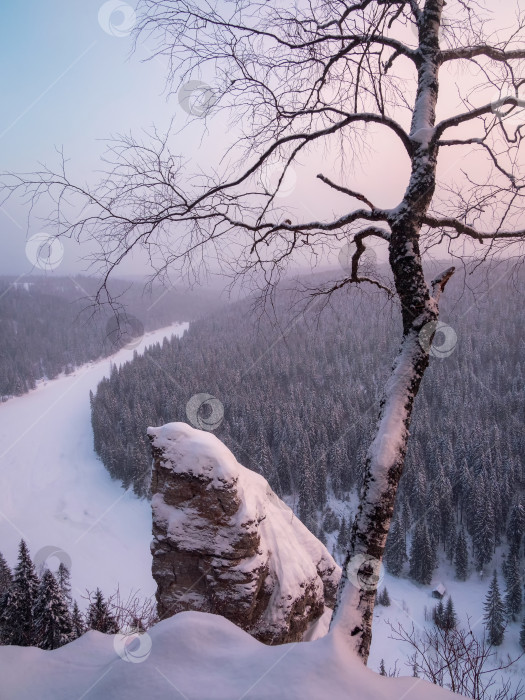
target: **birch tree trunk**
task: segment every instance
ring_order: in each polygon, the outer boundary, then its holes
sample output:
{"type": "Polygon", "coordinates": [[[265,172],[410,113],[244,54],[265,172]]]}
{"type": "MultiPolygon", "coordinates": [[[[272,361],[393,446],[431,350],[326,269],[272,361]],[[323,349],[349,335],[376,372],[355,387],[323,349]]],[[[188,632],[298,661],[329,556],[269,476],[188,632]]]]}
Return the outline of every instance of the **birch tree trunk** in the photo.
{"type": "Polygon", "coordinates": [[[359,508],[353,526],[351,541],[346,557],[331,626],[331,632],[349,639],[353,648],[366,664],[372,637],[372,622],[379,571],[392,516],[397,489],[403,471],[413,405],[429,360],[429,349],[438,319],[438,297],[453,272],[453,267],[435,280],[432,293],[425,281],[419,249],[419,237],[422,219],[427,212],[434,192],[436,179],[437,147],[433,139],[438,88],[439,50],[438,34],[444,0],[427,0],[419,24],[421,59],[418,70],[418,86],[410,133],[413,151],[410,181],[403,200],[390,223],[389,259],[402,309],[403,336],[399,352],[383,394],[375,437],[368,451],[359,508]]]}

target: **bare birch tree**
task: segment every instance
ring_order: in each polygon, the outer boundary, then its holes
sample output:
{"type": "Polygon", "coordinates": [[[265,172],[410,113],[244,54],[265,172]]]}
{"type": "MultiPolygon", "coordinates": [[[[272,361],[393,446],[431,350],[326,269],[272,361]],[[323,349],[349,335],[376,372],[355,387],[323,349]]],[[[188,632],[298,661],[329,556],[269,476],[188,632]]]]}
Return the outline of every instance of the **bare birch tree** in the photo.
{"type": "MultiPolygon", "coordinates": [[[[99,186],[89,189],[69,180],[64,164],[57,172],[46,168],[29,176],[12,175],[6,182],[4,193],[22,192],[36,203],[50,194],[56,204],[51,215],[57,235],[98,240],[106,279],[135,248],[146,249],[160,276],[174,266],[187,270],[213,256],[244,275],[263,270],[265,283],[272,285],[296,254],[316,254],[350,239],[355,244],[348,273],[325,292],[348,285],[369,284],[385,289],[382,279],[363,270],[364,254],[375,239],[388,247],[388,260],[402,319],[402,343],[383,395],[376,432],[366,459],[364,481],[330,631],[344,638],[366,664],[370,646],[377,571],[382,558],[404,462],[414,399],[429,361],[429,350],[439,317],[439,300],[455,268],[444,269],[429,285],[425,279],[422,258],[438,245],[461,258],[469,251],[486,258],[511,245],[518,255],[525,231],[519,220],[523,212],[524,181],[519,159],[525,121],[521,117],[525,60],[525,19],[518,7],[510,30],[494,32],[487,4],[461,0],[296,0],[295,4],[254,0],[210,3],[197,0],[143,0],[138,37],[154,37],[158,54],[169,57],[169,81],[183,102],[194,87],[200,88],[201,103],[191,110],[194,115],[230,110],[232,123],[242,130],[237,159],[217,173],[188,173],[180,157],[170,151],[169,138],[155,132],[147,143],[128,137],[112,142],[107,161],[107,172],[99,186]],[[347,212],[332,220],[291,220],[275,198],[290,169],[320,144],[330,153],[349,154],[368,145],[380,128],[400,143],[411,169],[402,198],[395,208],[385,208],[349,185],[344,169],[339,183],[324,173],[317,174],[319,198],[330,188],[347,196],[347,212]],[[461,159],[473,150],[479,151],[478,167],[453,184],[437,181],[437,168],[442,153],[456,148],[461,159]],[[454,114],[437,117],[440,82],[458,89],[462,107],[454,114]],[[194,80],[211,73],[215,76],[213,91],[194,80]],[[279,177],[272,187],[267,172],[279,167],[279,177]]],[[[383,164],[396,176],[397,162],[383,164]]]]}

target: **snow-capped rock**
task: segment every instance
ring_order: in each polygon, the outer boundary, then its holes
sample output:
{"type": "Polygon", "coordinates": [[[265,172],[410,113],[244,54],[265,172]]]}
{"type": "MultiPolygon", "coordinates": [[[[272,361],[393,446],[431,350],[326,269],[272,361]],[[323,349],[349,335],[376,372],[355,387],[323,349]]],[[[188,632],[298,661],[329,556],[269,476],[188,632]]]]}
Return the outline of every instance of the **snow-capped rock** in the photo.
{"type": "Polygon", "coordinates": [[[152,572],[157,584],[158,613],[162,619],[184,610],[198,610],[222,615],[265,643],[276,644],[301,640],[308,627],[323,614],[326,606],[332,607],[341,570],[326,549],[297,518],[289,507],[275,495],[264,478],[239,464],[229,449],[213,434],[195,429],[184,423],[172,423],[148,430],[153,449],[152,504],[153,517],[152,572]]]}

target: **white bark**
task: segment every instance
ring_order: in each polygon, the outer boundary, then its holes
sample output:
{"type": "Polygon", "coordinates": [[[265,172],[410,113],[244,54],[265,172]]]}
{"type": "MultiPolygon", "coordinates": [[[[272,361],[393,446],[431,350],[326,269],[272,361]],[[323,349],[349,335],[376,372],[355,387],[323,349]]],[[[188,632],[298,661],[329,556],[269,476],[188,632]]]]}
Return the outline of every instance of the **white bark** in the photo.
{"type": "Polygon", "coordinates": [[[384,392],[376,434],[368,452],[359,508],[354,522],[351,541],[346,558],[331,626],[332,634],[343,635],[366,664],[372,636],[372,621],[378,577],[394,506],[395,498],[405,459],[413,403],[429,360],[429,342],[420,342],[421,329],[438,321],[438,298],[454,269],[446,271],[433,283],[433,298],[424,277],[419,250],[419,236],[422,222],[431,202],[436,182],[437,147],[435,141],[435,117],[438,92],[439,48],[438,38],[443,0],[427,0],[419,21],[420,61],[418,67],[418,86],[411,125],[412,161],[411,178],[402,203],[393,213],[389,221],[392,232],[389,243],[389,257],[397,292],[402,305],[403,337],[400,349],[384,392]]]}

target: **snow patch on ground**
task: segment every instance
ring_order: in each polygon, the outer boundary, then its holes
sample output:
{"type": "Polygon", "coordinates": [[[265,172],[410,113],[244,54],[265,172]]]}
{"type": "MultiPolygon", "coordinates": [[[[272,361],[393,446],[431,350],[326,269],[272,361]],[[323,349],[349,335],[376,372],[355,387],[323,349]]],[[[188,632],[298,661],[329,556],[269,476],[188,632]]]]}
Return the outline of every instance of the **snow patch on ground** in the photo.
{"type": "MultiPolygon", "coordinates": [[[[425,618],[425,607],[429,616],[438,601],[431,596],[432,588],[441,580],[446,587],[445,602],[450,594],[454,603],[459,625],[464,626],[469,616],[472,630],[477,636],[482,637],[484,633],[483,614],[483,604],[490,581],[490,574],[481,579],[477,573],[473,573],[466,582],[460,582],[454,579],[452,567],[443,561],[434,574],[433,585],[425,586],[416,583],[407,578],[397,578],[385,572],[379,591],[386,586],[391,599],[391,606],[385,607],[376,605],[374,613],[373,636],[368,666],[378,671],[381,659],[384,659],[387,671],[394,669],[395,663],[401,675],[411,675],[411,667],[407,660],[411,650],[408,644],[397,642],[390,639],[391,631],[389,623],[395,625],[400,622],[406,630],[410,630],[413,624],[416,631],[422,631],[425,625],[431,625],[425,618]]],[[[508,623],[503,644],[496,649],[498,659],[505,662],[509,656],[516,659],[522,652],[518,644],[521,621],[508,623]]],[[[500,675],[505,679],[511,679],[514,684],[523,679],[525,672],[525,656],[500,675]]],[[[500,578],[501,588],[503,583],[500,578]]]]}

